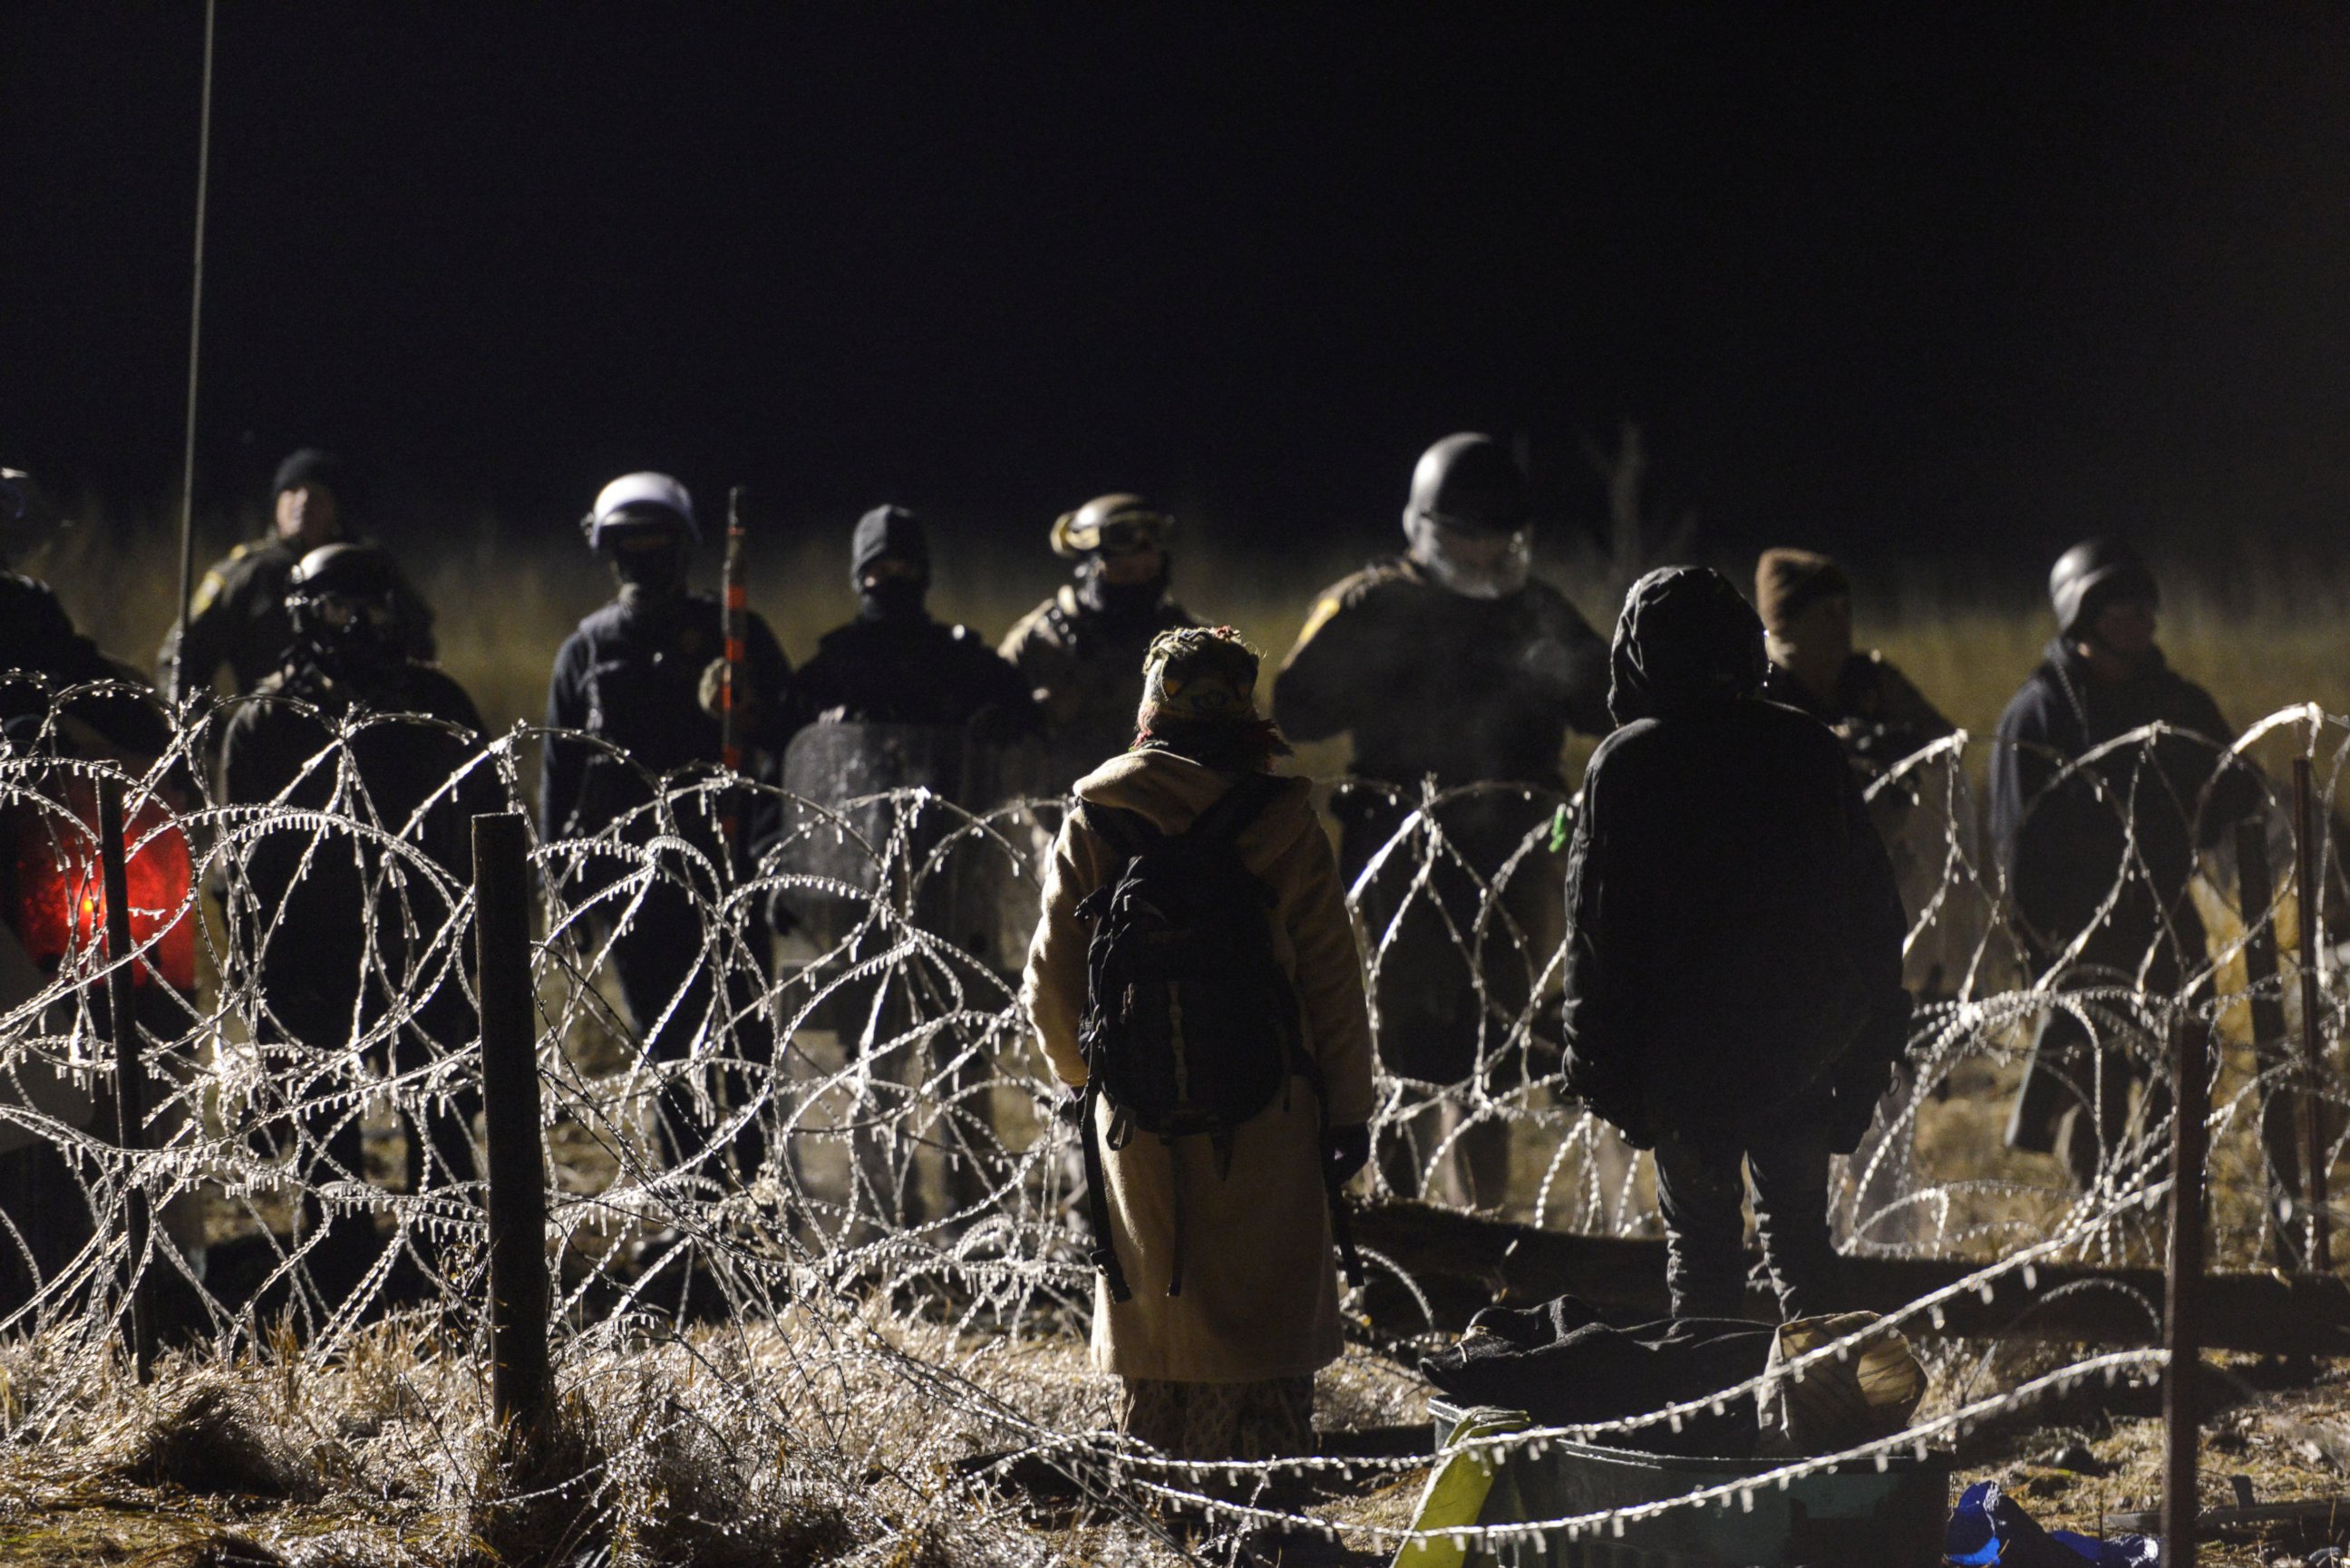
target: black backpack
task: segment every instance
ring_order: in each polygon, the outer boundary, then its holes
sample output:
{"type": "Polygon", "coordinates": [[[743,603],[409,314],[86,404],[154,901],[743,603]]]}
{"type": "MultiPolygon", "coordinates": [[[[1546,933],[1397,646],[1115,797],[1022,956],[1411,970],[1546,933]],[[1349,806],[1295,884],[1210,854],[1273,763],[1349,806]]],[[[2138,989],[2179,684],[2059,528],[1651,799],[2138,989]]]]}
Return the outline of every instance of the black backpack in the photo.
{"type": "MultiPolygon", "coordinates": [[[[1210,1137],[1220,1177],[1229,1173],[1234,1130],[1287,1095],[1292,1074],[1305,1073],[1320,1098],[1319,1073],[1303,1047],[1296,995],[1275,954],[1268,916],[1276,899],[1272,889],[1247,869],[1235,846],[1239,836],[1291,782],[1267,774],[1246,774],[1180,835],[1165,835],[1137,813],[1087,804],[1082,819],[1124,859],[1122,870],[1079,904],[1076,914],[1093,928],[1087,953],[1088,998],[1079,1039],[1089,1074],[1079,1105],[1094,1262],[1119,1302],[1131,1296],[1110,1238],[1094,1099],[1107,1102],[1109,1147],[1121,1148],[1137,1129],[1171,1144],[1180,1137],[1210,1137]]],[[[1168,1294],[1181,1293],[1183,1243],[1179,1210],[1168,1294]]],[[[1333,1218],[1352,1278],[1357,1270],[1334,1190],[1333,1218]]]]}

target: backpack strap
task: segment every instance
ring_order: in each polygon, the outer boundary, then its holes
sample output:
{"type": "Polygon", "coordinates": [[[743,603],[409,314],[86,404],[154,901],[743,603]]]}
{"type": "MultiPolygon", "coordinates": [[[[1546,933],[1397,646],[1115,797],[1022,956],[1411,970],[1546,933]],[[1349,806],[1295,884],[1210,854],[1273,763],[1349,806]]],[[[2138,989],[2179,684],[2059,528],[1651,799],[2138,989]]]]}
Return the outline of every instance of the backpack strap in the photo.
{"type": "Polygon", "coordinates": [[[1181,836],[1192,841],[1234,842],[1274,801],[1291,788],[1295,781],[1280,775],[1254,772],[1243,774],[1221,797],[1199,815],[1181,836]]]}
{"type": "Polygon", "coordinates": [[[1096,802],[1080,801],[1074,813],[1084,826],[1104,841],[1124,863],[1164,842],[1167,836],[1141,814],[1128,808],[1107,806],[1096,802]]]}

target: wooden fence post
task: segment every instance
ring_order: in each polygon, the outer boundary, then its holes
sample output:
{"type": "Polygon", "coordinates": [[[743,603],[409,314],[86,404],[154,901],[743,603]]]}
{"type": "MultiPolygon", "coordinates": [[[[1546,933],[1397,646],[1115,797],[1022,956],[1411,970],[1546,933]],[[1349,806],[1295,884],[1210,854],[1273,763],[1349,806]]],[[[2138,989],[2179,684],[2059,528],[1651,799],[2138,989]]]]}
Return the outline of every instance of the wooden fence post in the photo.
{"type": "Polygon", "coordinates": [[[2328,1212],[2328,1153],[2322,1091],[2325,1058],[2322,1033],[2322,1003],[2317,966],[2317,929],[2322,918],[2324,857],[2319,841],[2311,763],[2305,756],[2293,761],[2298,928],[2304,1067],[2309,1078],[2302,1100],[2302,1126],[2304,1158],[2303,1189],[2307,1217],[2306,1267],[2314,1273],[2330,1271],[2330,1216],[2328,1212]]]}
{"type": "Polygon", "coordinates": [[[2167,1362],[2164,1387],[2166,1446],[2163,1504],[2164,1563],[2167,1568],[2191,1568],[2196,1561],[2200,1390],[2201,1298],[2205,1260],[2203,1210],[2210,1076],[2208,1028],[2201,1021],[2184,1013],[2173,1021],[2171,1046],[2174,1107],[2165,1341],[2167,1362]]]}
{"type": "Polygon", "coordinates": [[[108,1015],[114,1050],[117,1145],[123,1154],[124,1326],[138,1381],[150,1381],[157,1348],[149,1254],[151,1223],[147,1190],[133,1169],[138,1153],[145,1148],[146,1078],[138,1039],[121,781],[108,773],[98,781],[99,846],[101,867],[107,960],[112,965],[107,980],[108,1015]]]}
{"type": "Polygon", "coordinates": [[[526,826],[520,813],[477,815],[473,822],[477,986],[488,1166],[493,1406],[496,1420],[530,1433],[540,1429],[552,1407],[553,1385],[547,1341],[551,1285],[546,1246],[545,1169],[536,1061],[536,1001],[531,980],[526,826]]]}

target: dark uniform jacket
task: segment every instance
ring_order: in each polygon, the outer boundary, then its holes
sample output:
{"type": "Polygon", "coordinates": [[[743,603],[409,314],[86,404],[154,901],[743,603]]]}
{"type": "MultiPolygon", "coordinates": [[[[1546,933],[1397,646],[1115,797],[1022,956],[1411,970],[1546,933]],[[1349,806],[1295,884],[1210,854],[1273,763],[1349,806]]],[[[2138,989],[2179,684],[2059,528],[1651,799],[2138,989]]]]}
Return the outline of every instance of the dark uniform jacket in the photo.
{"type": "Polygon", "coordinates": [[[1570,928],[1565,980],[1568,1089],[1639,1141],[1669,1135],[1694,1143],[1729,1140],[1819,1090],[1848,1084],[1861,1105],[1873,1104],[1904,1045],[1910,1002],[1901,984],[1905,919],[1886,853],[1836,738],[1814,719],[1760,698],[1711,695],[1618,630],[1615,711],[1627,722],[1599,746],[1588,767],[1566,875],[1570,928]]]}
{"type": "Polygon", "coordinates": [[[1762,690],[1763,697],[1806,713],[1835,730],[1854,760],[1877,773],[1888,769],[1926,746],[1954,732],[1955,728],[1881,651],[1851,652],[1839,670],[1833,692],[1825,702],[1787,667],[1772,664],[1762,690]]]}
{"type": "Polygon", "coordinates": [[[958,727],[989,709],[1010,734],[1031,730],[1035,723],[1035,706],[1026,681],[972,628],[920,616],[857,619],[827,634],[795,683],[795,707],[800,722],[838,722],[958,727]]]}
{"type": "MultiPolygon", "coordinates": [[[[694,594],[645,605],[625,596],[586,617],[557,654],[549,690],[547,724],[554,729],[589,732],[626,751],[637,767],[578,742],[549,737],[542,774],[542,834],[547,839],[592,835],[651,798],[638,767],[657,777],[689,764],[717,765],[721,757],[721,726],[699,703],[703,670],[723,652],[723,610],[712,595],[694,594]]],[[[790,664],[763,618],[752,613],[745,621],[744,680],[758,702],[741,738],[746,753],[779,753],[789,730],[790,664]]],[[[746,755],[745,774],[762,772],[746,755]]]]}
{"type": "MultiPolygon", "coordinates": [[[[478,767],[453,789],[450,782],[483,748],[480,714],[463,687],[434,667],[403,662],[380,669],[356,681],[333,679],[307,663],[272,674],[230,719],[223,744],[223,777],[227,803],[334,812],[406,840],[453,881],[452,897],[471,880],[471,816],[505,808],[506,797],[493,771],[478,767]],[[348,743],[336,742],[334,724],[353,713],[413,714],[436,722],[393,719],[366,724],[348,743]],[[347,754],[352,789],[338,799],[347,754]]],[[[433,990],[405,972],[450,919],[451,908],[421,876],[395,876],[399,857],[348,832],[286,818],[261,836],[245,865],[255,905],[240,918],[270,926],[258,971],[270,1007],[298,1039],[348,1026],[360,996],[369,998],[368,1016],[380,1016],[405,989],[420,999],[433,990]]],[[[454,1007],[463,989],[451,978],[444,1001],[454,1007]]]]}
{"type": "Polygon", "coordinates": [[[1143,659],[1154,638],[1166,631],[1197,626],[1200,622],[1174,600],[1162,598],[1148,615],[1113,616],[1086,607],[1074,585],[1066,585],[1015,624],[1000,647],[1001,656],[1014,666],[1039,702],[1055,753],[1077,760],[1080,774],[1128,749],[1134,739],[1143,689],[1143,659]]]}
{"type": "MultiPolygon", "coordinates": [[[[294,639],[286,600],[288,579],[306,551],[274,535],[238,545],[203,576],[194,591],[187,629],[173,627],[158,655],[158,680],[171,681],[176,661],[181,661],[181,691],[207,688],[221,663],[229,663],[236,692],[251,691],[282,665],[294,639]]],[[[403,576],[396,585],[394,597],[406,654],[414,660],[430,661],[436,654],[432,611],[403,576]]]]}
{"type": "Polygon", "coordinates": [[[2034,947],[2044,959],[2072,944],[2121,883],[2122,895],[2084,952],[2091,961],[2135,970],[2167,925],[2177,945],[2158,957],[2196,964],[2203,956],[2203,929],[2187,891],[2199,846],[2210,846],[2261,805],[2261,783],[2247,764],[2220,761],[2235,734],[2207,691],[2174,672],[2156,651],[2139,675],[2119,685],[2098,682],[2074,648],[2057,638],[2001,717],[1991,767],[1991,825],[2000,864],[2034,947]],[[2122,747],[2055,784],[2063,764],[2109,741],[2159,721],[2189,732],[2122,747]]]}
{"type": "MultiPolygon", "coordinates": [[[[33,682],[5,679],[11,670],[44,677],[51,691],[98,681],[124,680],[144,685],[143,676],[107,657],[91,639],[78,632],[51,587],[36,578],[0,572],[0,721],[12,739],[30,742],[49,711],[49,701],[33,682]]],[[[105,742],[140,757],[157,757],[168,747],[172,732],[160,710],[148,699],[119,696],[78,698],[68,706],[66,716],[89,727],[105,742]]]]}
{"type": "Polygon", "coordinates": [[[1409,786],[1430,773],[1446,786],[1492,779],[1563,789],[1559,758],[1567,729],[1606,733],[1606,645],[1557,590],[1538,581],[1500,599],[1480,600],[1440,588],[1407,557],[1379,561],[1325,591],[1272,689],[1274,719],[1292,739],[1312,741],[1352,732],[1355,775],[1409,786]]]}

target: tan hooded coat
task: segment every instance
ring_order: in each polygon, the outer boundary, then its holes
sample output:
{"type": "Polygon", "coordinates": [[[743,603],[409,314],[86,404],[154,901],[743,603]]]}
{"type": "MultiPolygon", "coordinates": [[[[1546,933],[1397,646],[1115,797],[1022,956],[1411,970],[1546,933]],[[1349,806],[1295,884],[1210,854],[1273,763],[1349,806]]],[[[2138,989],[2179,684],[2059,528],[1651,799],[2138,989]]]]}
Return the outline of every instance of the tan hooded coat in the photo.
{"type": "MultiPolygon", "coordinates": [[[[1320,1116],[1307,1079],[1299,1075],[1287,1096],[1237,1129],[1229,1175],[1220,1179],[1205,1137],[1169,1143],[1138,1133],[1122,1150],[1104,1150],[1110,1229],[1133,1295],[1121,1304],[1097,1279],[1092,1341],[1095,1366],[1127,1377],[1216,1383],[1307,1376],[1340,1355],[1336,1266],[1320,1161],[1320,1116]],[[1185,1248],[1182,1295],[1167,1296],[1179,1189],[1185,1248]]],[[[1274,891],[1274,947],[1299,997],[1305,1048],[1321,1069],[1333,1127],[1367,1121],[1373,1107],[1370,1036],[1359,958],[1331,849],[1300,782],[1263,810],[1238,840],[1243,861],[1274,891]]],[[[1044,913],[1028,958],[1023,998],[1056,1075],[1075,1086],[1087,1076],[1077,1037],[1087,1000],[1088,929],[1076,919],[1076,906],[1121,867],[1117,853],[1074,817],[1057,839],[1044,893],[1044,913]]],[[[1137,811],[1164,833],[1180,832],[1228,789],[1232,777],[1167,752],[1141,752],[1118,756],[1076,784],[1081,801],[1137,811]]]]}

